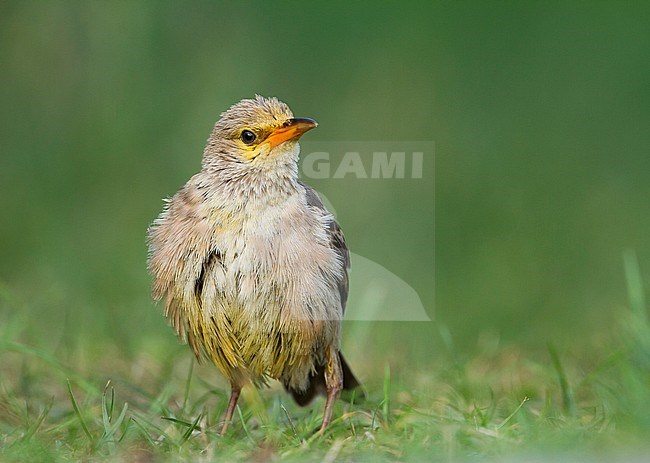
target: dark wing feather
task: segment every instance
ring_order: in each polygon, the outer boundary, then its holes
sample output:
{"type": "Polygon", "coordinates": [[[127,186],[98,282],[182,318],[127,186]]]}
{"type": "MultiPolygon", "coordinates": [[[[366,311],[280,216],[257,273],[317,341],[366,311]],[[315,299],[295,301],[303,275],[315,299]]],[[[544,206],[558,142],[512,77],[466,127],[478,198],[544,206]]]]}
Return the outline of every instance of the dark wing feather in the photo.
{"type": "MultiPolygon", "coordinates": [[[[338,287],[340,295],[341,305],[344,314],[348,297],[349,287],[349,282],[348,271],[350,267],[350,256],[348,247],[341,229],[339,225],[333,217],[329,224],[328,232],[329,232],[331,246],[339,256],[344,265],[344,271],[342,277],[338,282],[338,287]]],[[[300,182],[306,193],[307,204],[328,214],[330,213],[326,208],[317,193],[309,186],[300,182]]]]}

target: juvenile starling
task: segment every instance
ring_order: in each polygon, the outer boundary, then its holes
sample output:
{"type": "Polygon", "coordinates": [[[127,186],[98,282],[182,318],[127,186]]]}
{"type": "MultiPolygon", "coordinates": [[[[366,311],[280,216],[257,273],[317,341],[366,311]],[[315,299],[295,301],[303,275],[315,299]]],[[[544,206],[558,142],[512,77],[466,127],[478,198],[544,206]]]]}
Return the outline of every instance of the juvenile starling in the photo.
{"type": "Polygon", "coordinates": [[[321,429],[325,429],[332,419],[333,405],[342,389],[352,389],[360,385],[340,353],[341,322],[348,294],[349,251],[340,228],[313,189],[298,180],[299,136],[318,125],[312,118],[294,118],[288,106],[277,99],[257,96],[239,102],[223,113],[209,136],[203,155],[202,168],[167,202],[163,211],[149,229],[149,270],[153,277],[153,298],[164,299],[166,317],[180,338],[189,345],[198,359],[206,358],[213,362],[231,383],[231,394],[221,433],[225,433],[234,411],[242,387],[248,383],[263,384],[270,378],[278,379],[301,407],[308,404],[316,394],[325,393],[326,401],[321,429]]]}

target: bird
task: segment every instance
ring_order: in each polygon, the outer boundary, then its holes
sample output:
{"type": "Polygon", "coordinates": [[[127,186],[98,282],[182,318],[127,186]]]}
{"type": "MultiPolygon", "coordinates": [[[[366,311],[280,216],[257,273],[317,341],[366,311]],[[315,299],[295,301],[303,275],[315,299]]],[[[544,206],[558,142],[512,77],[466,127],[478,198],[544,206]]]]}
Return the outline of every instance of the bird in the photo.
{"type": "Polygon", "coordinates": [[[226,434],[243,387],[250,384],[257,386],[268,384],[270,379],[279,380],[300,406],[306,406],[318,395],[325,395],[326,399],[320,431],[325,430],[332,420],[334,405],[342,390],[351,390],[361,386],[341,353],[341,323],[348,297],[350,253],[340,226],[314,190],[299,179],[298,168],[300,148],[298,138],[319,124],[311,118],[295,118],[287,105],[276,98],[257,96],[237,102],[221,114],[209,136],[203,154],[201,168],[171,199],[166,199],[163,210],[148,229],[148,268],[152,278],[152,297],[164,301],[164,314],[181,341],[189,345],[197,359],[211,361],[230,383],[231,391],[220,435],[226,434]]]}

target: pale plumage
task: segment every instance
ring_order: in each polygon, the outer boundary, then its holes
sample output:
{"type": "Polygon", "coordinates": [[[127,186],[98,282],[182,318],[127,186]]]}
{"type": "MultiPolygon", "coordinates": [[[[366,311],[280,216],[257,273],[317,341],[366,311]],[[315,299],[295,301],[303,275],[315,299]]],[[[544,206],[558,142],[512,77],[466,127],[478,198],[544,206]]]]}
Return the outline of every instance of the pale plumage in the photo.
{"type": "Polygon", "coordinates": [[[359,385],[340,355],[340,326],[347,295],[348,250],[339,227],[311,188],[299,182],[297,172],[299,149],[297,137],[317,124],[309,119],[295,119],[287,106],[276,99],[259,97],[241,101],[224,113],[216,124],[205,149],[202,168],[168,203],[149,231],[150,256],[149,269],[153,276],[153,294],[155,299],[164,299],[166,316],[181,338],[189,343],[196,356],[209,358],[231,382],[233,389],[223,432],[227,425],[241,388],[247,381],[264,382],[268,376],[280,380],[302,406],[317,393],[326,390],[328,398],[323,423],[324,428],[331,418],[332,405],[341,387],[352,388],[359,385]]]}

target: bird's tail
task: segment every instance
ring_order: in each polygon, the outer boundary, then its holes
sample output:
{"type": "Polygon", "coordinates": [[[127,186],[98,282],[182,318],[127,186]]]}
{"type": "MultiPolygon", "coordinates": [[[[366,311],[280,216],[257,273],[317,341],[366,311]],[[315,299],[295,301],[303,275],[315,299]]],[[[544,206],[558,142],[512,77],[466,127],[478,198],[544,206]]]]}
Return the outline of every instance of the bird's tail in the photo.
{"type": "MultiPolygon", "coordinates": [[[[285,385],[285,389],[290,392],[296,402],[301,406],[307,406],[317,394],[326,395],[325,369],[323,365],[319,365],[311,374],[307,388],[303,391],[293,389],[285,385]]],[[[350,368],[341,353],[339,351],[339,355],[343,376],[343,390],[353,390],[362,385],[352,372],[350,368]]]]}

